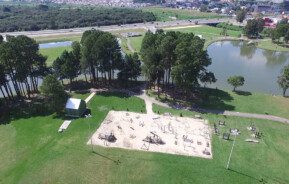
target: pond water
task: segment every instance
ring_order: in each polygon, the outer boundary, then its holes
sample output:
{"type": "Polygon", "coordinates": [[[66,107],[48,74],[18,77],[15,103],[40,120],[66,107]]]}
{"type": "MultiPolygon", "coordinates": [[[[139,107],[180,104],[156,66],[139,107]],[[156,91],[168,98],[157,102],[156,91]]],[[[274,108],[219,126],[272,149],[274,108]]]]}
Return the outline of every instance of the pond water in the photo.
{"type": "Polygon", "coordinates": [[[214,73],[217,79],[216,83],[211,85],[211,87],[216,87],[222,89],[232,89],[232,87],[227,84],[227,77],[234,75],[240,75],[244,76],[245,80],[245,85],[239,88],[240,90],[254,92],[259,92],[273,94],[281,94],[282,92],[277,83],[277,77],[281,74],[282,69],[285,65],[289,64],[289,52],[276,52],[267,50],[259,49],[254,46],[249,46],[246,42],[234,41],[226,41],[222,42],[218,42],[211,44],[208,48],[208,53],[212,60],[212,64],[207,68],[214,73]]]}
{"type": "Polygon", "coordinates": [[[54,42],[39,44],[39,48],[42,49],[49,48],[62,47],[67,46],[71,46],[72,42],[73,41],[64,41],[62,42],[54,42]]]}

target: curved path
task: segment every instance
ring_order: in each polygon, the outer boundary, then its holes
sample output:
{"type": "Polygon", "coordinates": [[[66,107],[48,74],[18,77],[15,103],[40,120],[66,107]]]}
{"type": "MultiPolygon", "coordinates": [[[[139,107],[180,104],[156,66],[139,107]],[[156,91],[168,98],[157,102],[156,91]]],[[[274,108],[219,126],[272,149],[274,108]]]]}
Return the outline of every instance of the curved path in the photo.
{"type": "MultiPolygon", "coordinates": [[[[270,115],[261,114],[249,113],[240,112],[230,111],[215,110],[203,109],[193,109],[190,111],[193,111],[203,113],[210,113],[214,114],[230,116],[234,116],[248,118],[252,118],[268,120],[275,121],[283,123],[289,124],[289,119],[284,118],[276,116],[270,115]]],[[[173,108],[172,107],[165,103],[159,101],[152,97],[150,97],[146,94],[144,90],[143,89],[143,93],[140,95],[135,95],[138,97],[144,100],[147,106],[147,113],[148,111],[149,113],[148,108],[151,108],[153,103],[164,107],[171,108],[173,108]]],[[[151,109],[150,111],[152,111],[151,109]]]]}
{"type": "MultiPolygon", "coordinates": [[[[220,115],[233,116],[248,118],[252,118],[268,120],[289,124],[289,119],[284,118],[272,115],[261,114],[249,113],[240,112],[232,111],[221,110],[217,110],[203,109],[199,108],[197,109],[193,109],[189,110],[192,111],[202,113],[208,113],[220,115]]],[[[168,108],[172,108],[171,106],[166,103],[161,102],[152,97],[148,96],[145,92],[145,90],[142,90],[141,94],[138,94],[128,90],[113,90],[129,94],[130,95],[138,97],[144,100],[146,105],[146,109],[148,114],[154,114],[152,108],[153,104],[155,104],[168,108]]]]}

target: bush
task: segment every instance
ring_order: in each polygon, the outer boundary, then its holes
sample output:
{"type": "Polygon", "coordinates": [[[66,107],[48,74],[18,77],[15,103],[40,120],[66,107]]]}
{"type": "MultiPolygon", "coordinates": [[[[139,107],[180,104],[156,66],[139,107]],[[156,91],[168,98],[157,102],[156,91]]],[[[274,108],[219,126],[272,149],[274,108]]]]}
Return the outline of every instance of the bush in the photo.
{"type": "Polygon", "coordinates": [[[223,22],[216,25],[218,26],[215,27],[222,28],[227,28],[228,30],[239,31],[243,31],[243,27],[234,25],[232,24],[227,23],[223,22]]]}

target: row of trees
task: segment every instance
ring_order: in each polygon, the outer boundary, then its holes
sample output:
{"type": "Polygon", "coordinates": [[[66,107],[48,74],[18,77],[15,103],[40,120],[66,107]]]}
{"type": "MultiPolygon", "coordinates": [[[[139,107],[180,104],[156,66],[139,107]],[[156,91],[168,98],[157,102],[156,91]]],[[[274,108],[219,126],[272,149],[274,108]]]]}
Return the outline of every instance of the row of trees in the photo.
{"type": "Polygon", "coordinates": [[[33,92],[38,92],[38,83],[39,77],[42,77],[47,72],[46,63],[45,65],[46,58],[39,53],[39,47],[37,43],[32,39],[25,36],[18,36],[16,37],[7,37],[7,42],[1,42],[0,45],[0,89],[3,96],[6,101],[11,100],[13,101],[20,98],[25,97],[29,98],[33,92]]]}
{"type": "Polygon", "coordinates": [[[144,37],[141,47],[141,55],[144,63],[143,68],[144,73],[151,85],[156,81],[159,90],[160,83],[164,86],[168,86],[174,83],[179,90],[184,90],[186,94],[191,87],[198,86],[200,81],[205,83],[207,82],[211,83],[216,81],[214,74],[207,71],[206,67],[211,64],[211,60],[208,55],[206,50],[204,50],[204,40],[196,36],[192,33],[183,33],[170,31],[165,33],[164,31],[159,30],[155,33],[147,32],[144,37]]]}
{"type": "Polygon", "coordinates": [[[137,54],[129,55],[123,55],[117,39],[112,33],[95,30],[89,30],[84,33],[82,37],[81,42],[74,42],[72,45],[72,52],[64,51],[53,63],[53,70],[55,74],[60,80],[67,79],[71,82],[78,76],[82,73],[85,77],[86,81],[91,81],[92,84],[96,84],[100,79],[104,79],[109,85],[114,78],[116,71],[119,80],[126,83],[130,79],[136,80],[141,73],[141,63],[139,59],[137,54]],[[88,80],[87,74],[90,78],[88,80]]]}
{"type": "Polygon", "coordinates": [[[73,8],[66,8],[59,6],[46,6],[41,5],[37,6],[26,6],[7,6],[0,8],[0,32],[4,32],[21,31],[25,30],[28,31],[32,30],[33,31],[47,29],[58,29],[80,27],[94,26],[111,25],[116,25],[134,23],[147,22],[156,20],[155,16],[150,12],[144,12],[138,9],[120,8],[97,7],[73,8]]]}
{"type": "Polygon", "coordinates": [[[112,80],[115,76],[115,73],[118,72],[117,75],[118,79],[126,84],[130,80],[136,80],[141,73],[141,63],[136,53],[132,55],[124,55],[121,51],[117,38],[109,32],[105,32],[96,30],[91,30],[84,32],[80,43],[75,41],[72,45],[72,52],[64,51],[53,63],[53,69],[54,73],[60,80],[67,79],[72,83],[75,78],[81,74],[85,75],[86,82],[91,81],[92,84],[95,84],[101,79],[105,81],[110,85],[112,80]]]}
{"type": "Polygon", "coordinates": [[[94,85],[100,80],[105,81],[107,85],[111,85],[112,80],[116,75],[121,84],[127,85],[129,80],[135,80],[141,75],[141,63],[137,54],[129,55],[122,54],[117,38],[110,33],[94,30],[84,32],[81,42],[73,42],[71,52],[65,51],[53,62],[52,68],[47,68],[45,63],[46,59],[39,52],[39,45],[32,39],[25,36],[8,37],[6,43],[0,38],[0,91],[2,95],[7,102],[29,98],[34,94],[39,92],[39,79],[45,78],[40,89],[45,96],[52,108],[56,110],[63,106],[63,104],[66,100],[67,95],[64,91],[63,85],[59,81],[67,80],[71,83],[80,75],[84,75],[87,81],[94,85]],[[87,74],[90,79],[88,79],[87,74]]]}

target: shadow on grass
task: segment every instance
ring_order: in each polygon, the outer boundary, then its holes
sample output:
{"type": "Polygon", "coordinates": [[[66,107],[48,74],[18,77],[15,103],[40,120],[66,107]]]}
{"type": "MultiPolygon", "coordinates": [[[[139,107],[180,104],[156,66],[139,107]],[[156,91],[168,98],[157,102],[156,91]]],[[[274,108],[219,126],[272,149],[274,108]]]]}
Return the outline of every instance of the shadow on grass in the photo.
{"type": "Polygon", "coordinates": [[[261,183],[265,183],[264,184],[268,182],[266,181],[262,178],[260,179],[256,178],[253,176],[251,176],[247,174],[234,170],[229,168],[228,170],[230,171],[241,175],[252,179],[257,181],[261,183]]]}
{"type": "Polygon", "coordinates": [[[115,160],[106,156],[96,152],[96,151],[93,150],[92,153],[94,153],[94,154],[102,157],[111,161],[112,161],[117,165],[119,165],[121,163],[120,160],[115,160]]]}
{"type": "Polygon", "coordinates": [[[238,94],[236,95],[248,96],[252,95],[252,93],[247,91],[235,91],[234,93],[238,94]]]}
{"type": "Polygon", "coordinates": [[[12,121],[14,121],[20,119],[27,119],[32,117],[47,116],[55,114],[54,118],[61,119],[65,119],[64,113],[57,114],[56,115],[54,110],[48,107],[48,105],[42,100],[34,100],[30,102],[19,102],[9,106],[5,106],[0,109],[0,124],[8,124],[12,121]]]}
{"type": "Polygon", "coordinates": [[[128,93],[118,92],[102,92],[97,94],[98,96],[109,97],[113,97],[124,98],[128,98],[132,96],[133,95],[126,94],[128,93]]]}
{"type": "Polygon", "coordinates": [[[198,107],[208,109],[214,109],[216,112],[217,113],[223,112],[225,110],[231,110],[231,111],[235,109],[235,106],[225,103],[233,100],[233,98],[228,92],[217,89],[207,88],[196,88],[199,98],[197,99],[196,104],[198,107]]]}

